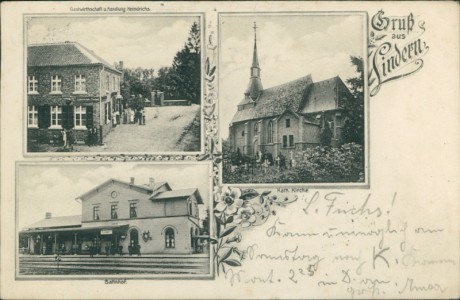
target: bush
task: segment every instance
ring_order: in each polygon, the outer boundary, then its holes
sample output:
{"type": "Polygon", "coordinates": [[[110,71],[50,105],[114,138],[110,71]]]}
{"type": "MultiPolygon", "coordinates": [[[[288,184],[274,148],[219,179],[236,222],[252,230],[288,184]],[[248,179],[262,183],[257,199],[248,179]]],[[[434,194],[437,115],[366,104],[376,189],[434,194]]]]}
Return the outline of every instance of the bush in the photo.
{"type": "Polygon", "coordinates": [[[350,143],[337,148],[326,146],[320,146],[306,150],[303,154],[303,160],[301,163],[306,169],[310,171],[314,178],[314,182],[352,182],[363,181],[364,167],[364,153],[362,145],[350,143]]]}

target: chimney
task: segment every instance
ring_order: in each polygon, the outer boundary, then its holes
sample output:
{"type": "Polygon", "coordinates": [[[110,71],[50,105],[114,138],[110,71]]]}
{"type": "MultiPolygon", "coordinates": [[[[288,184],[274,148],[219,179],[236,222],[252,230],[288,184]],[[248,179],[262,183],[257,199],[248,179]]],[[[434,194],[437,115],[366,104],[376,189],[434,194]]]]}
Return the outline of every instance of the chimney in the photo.
{"type": "Polygon", "coordinates": [[[130,177],[130,184],[134,184],[135,182],[135,178],[134,177],[130,177]]]}
{"type": "Polygon", "coordinates": [[[154,188],[155,182],[154,178],[153,177],[149,177],[149,187],[154,188]]]}
{"type": "Polygon", "coordinates": [[[124,65],[123,61],[119,61],[119,65],[118,66],[120,70],[123,70],[124,65]]]}
{"type": "Polygon", "coordinates": [[[45,217],[45,219],[51,219],[52,217],[52,213],[50,212],[46,212],[45,217]]]}

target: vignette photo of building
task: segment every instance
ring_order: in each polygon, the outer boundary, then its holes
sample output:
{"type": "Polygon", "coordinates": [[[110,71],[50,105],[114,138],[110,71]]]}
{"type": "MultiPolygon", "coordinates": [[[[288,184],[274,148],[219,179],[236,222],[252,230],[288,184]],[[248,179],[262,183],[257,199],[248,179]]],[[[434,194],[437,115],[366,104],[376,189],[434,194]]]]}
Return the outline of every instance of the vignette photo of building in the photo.
{"type": "Polygon", "coordinates": [[[42,276],[66,275],[70,276],[127,275],[151,275],[159,277],[207,277],[211,276],[210,263],[209,233],[210,165],[206,163],[182,164],[138,164],[62,163],[58,164],[40,163],[18,163],[17,168],[17,271],[18,278],[36,278],[42,276]]]}
{"type": "Polygon", "coordinates": [[[25,16],[26,46],[25,57],[27,65],[26,77],[26,153],[81,152],[124,153],[155,153],[200,152],[202,148],[201,99],[202,24],[202,17],[198,15],[187,16],[160,15],[156,16],[93,16],[29,16],[25,16]]]}
{"type": "Polygon", "coordinates": [[[366,142],[365,75],[367,45],[366,30],[366,15],[362,13],[324,14],[319,13],[303,14],[280,14],[265,15],[221,14],[219,20],[221,42],[220,49],[220,71],[219,75],[221,136],[223,140],[223,182],[227,184],[308,183],[366,183],[366,142]]]}

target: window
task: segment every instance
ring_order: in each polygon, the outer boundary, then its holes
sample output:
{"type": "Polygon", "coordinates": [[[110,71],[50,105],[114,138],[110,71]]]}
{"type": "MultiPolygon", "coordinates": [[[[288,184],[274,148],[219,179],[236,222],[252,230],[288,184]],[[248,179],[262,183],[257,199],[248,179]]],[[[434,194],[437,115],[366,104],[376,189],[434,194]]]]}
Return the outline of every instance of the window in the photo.
{"type": "Polygon", "coordinates": [[[28,76],[28,92],[31,93],[38,93],[38,81],[34,75],[30,76],[28,76]]]}
{"type": "Polygon", "coordinates": [[[283,138],[283,148],[292,147],[294,147],[294,137],[293,135],[289,135],[289,136],[284,135],[283,138]]]}
{"type": "Polygon", "coordinates": [[[191,215],[193,215],[192,207],[192,203],[190,200],[188,203],[188,207],[189,215],[193,216],[191,215]]]}
{"type": "Polygon", "coordinates": [[[34,106],[28,106],[28,127],[38,127],[38,108],[37,108],[34,106]]]}
{"type": "Polygon", "coordinates": [[[120,89],[120,78],[117,77],[116,80],[116,90],[119,91],[120,89]]]}
{"type": "Polygon", "coordinates": [[[75,127],[86,127],[86,107],[82,106],[76,106],[74,112],[74,122],[75,127]]]}
{"type": "Polygon", "coordinates": [[[271,120],[268,125],[268,132],[269,136],[268,137],[268,143],[273,143],[273,134],[274,136],[273,127],[273,123],[271,120]]]}
{"type": "Polygon", "coordinates": [[[58,127],[58,126],[62,126],[62,107],[58,106],[52,106],[51,109],[51,126],[58,127]]]}
{"type": "Polygon", "coordinates": [[[111,219],[117,219],[118,217],[118,205],[116,204],[112,204],[111,207],[111,219]]]}
{"type": "Polygon", "coordinates": [[[257,121],[254,126],[254,135],[258,135],[258,130],[259,126],[257,125],[259,125],[257,121]]]}
{"type": "Polygon", "coordinates": [[[137,216],[137,203],[130,203],[130,218],[136,218],[137,216]]]}
{"type": "Polygon", "coordinates": [[[243,129],[242,134],[243,137],[245,134],[243,129]]]}
{"type": "Polygon", "coordinates": [[[111,117],[111,104],[112,103],[109,102],[105,103],[105,123],[108,124],[110,123],[111,117]]]}
{"type": "Polygon", "coordinates": [[[171,228],[167,228],[165,231],[165,247],[168,248],[175,248],[175,234],[173,229],[171,228]]]}
{"type": "Polygon", "coordinates": [[[108,74],[106,76],[106,88],[108,92],[110,88],[110,86],[109,88],[110,82],[110,78],[108,74]]]}
{"type": "Polygon", "coordinates": [[[75,92],[86,92],[86,80],[85,75],[75,75],[75,92]]]}
{"type": "Polygon", "coordinates": [[[93,220],[100,220],[100,210],[99,206],[94,206],[93,209],[93,220]]]}
{"type": "Polygon", "coordinates": [[[114,77],[112,77],[112,85],[113,83],[112,90],[115,91],[116,89],[116,78],[114,77]]]}
{"type": "Polygon", "coordinates": [[[61,92],[61,76],[57,75],[55,75],[51,77],[51,92],[61,92]]]}
{"type": "Polygon", "coordinates": [[[290,121],[290,119],[286,119],[286,128],[289,128],[291,124],[290,121]]]}

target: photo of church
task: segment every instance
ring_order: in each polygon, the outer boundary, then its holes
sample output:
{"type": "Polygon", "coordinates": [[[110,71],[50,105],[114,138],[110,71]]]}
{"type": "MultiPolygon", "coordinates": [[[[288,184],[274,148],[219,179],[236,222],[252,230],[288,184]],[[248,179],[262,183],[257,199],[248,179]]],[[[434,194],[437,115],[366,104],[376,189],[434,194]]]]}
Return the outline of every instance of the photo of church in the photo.
{"type": "MultiPolygon", "coordinates": [[[[208,192],[203,189],[203,183],[200,187],[172,188],[179,185],[151,177],[145,182],[138,182],[134,176],[126,179],[109,178],[100,184],[93,184],[91,188],[75,196],[73,201],[80,206],[80,215],[54,215],[53,206],[43,208],[47,209],[42,219],[21,227],[19,233],[19,272],[28,275],[43,271],[40,266],[47,268],[46,263],[59,254],[61,261],[61,268],[67,268],[69,273],[86,271],[91,273],[93,269],[101,266],[110,268],[114,271],[128,269],[133,259],[143,259],[146,265],[129,272],[157,272],[149,267],[149,259],[154,266],[165,260],[164,264],[171,264],[171,259],[176,261],[176,266],[170,272],[195,274],[209,271],[209,222],[206,218],[205,203],[208,192]],[[191,268],[186,262],[192,260],[194,264],[191,268]],[[98,258],[105,260],[101,262],[98,258]]],[[[133,168],[133,170],[142,169],[145,175],[147,169],[169,169],[164,166],[151,165],[133,168]]],[[[62,176],[72,178],[63,167],[57,170],[62,176]]],[[[61,194],[59,201],[69,203],[65,196],[61,194]]],[[[204,170],[209,168],[200,166],[204,170]]]]}
{"type": "MultiPolygon", "coordinates": [[[[354,66],[360,74],[354,79],[345,77],[329,65],[330,72],[323,75],[321,80],[315,80],[316,76],[308,65],[303,66],[295,57],[284,57],[275,53],[276,60],[271,59],[272,53],[276,47],[272,39],[269,44],[274,48],[261,48],[257,34],[264,36],[266,40],[271,39],[272,30],[265,30],[255,20],[250,28],[246,28],[247,33],[251,28],[253,36],[251,59],[246,56],[246,76],[239,80],[246,79],[246,88],[240,91],[239,101],[236,95],[222,101],[233,101],[235,110],[228,123],[228,137],[224,139],[224,156],[223,181],[227,183],[294,183],[343,181],[344,182],[362,181],[364,176],[364,155],[363,151],[364,139],[363,63],[361,51],[351,52],[344,62],[349,64],[346,76],[353,72],[354,66]],[[361,152],[360,157],[352,157],[353,163],[361,159],[352,176],[329,176],[315,169],[319,165],[328,165],[316,159],[308,159],[317,156],[314,152],[334,151],[341,151],[343,144],[357,152],[361,152]],[[287,61],[276,66],[280,73],[284,72],[293,79],[287,80],[281,78],[267,88],[263,78],[263,70],[265,66],[260,59],[260,53],[264,53],[263,61],[287,61]],[[305,173],[298,176],[285,176],[281,173],[288,170],[305,173]],[[301,76],[294,76],[289,68],[290,64],[297,68],[296,73],[301,76]]],[[[306,29],[304,35],[312,41],[320,34],[306,29]]],[[[348,18],[355,18],[354,22],[359,25],[359,19],[355,16],[345,16],[336,22],[350,22],[348,18]]],[[[222,17],[224,26],[235,21],[233,16],[222,17]]],[[[267,21],[262,18],[262,23],[273,27],[273,20],[267,21]]],[[[229,69],[234,68],[233,63],[229,61],[227,65],[229,69]]],[[[224,69],[224,77],[233,74],[224,69]]],[[[222,47],[222,57],[225,57],[226,47],[222,47]]],[[[331,23],[316,17],[317,22],[331,23]]],[[[303,46],[307,49],[312,46],[307,43],[303,46]]],[[[303,18],[299,17],[294,21],[301,22],[303,18]]],[[[245,19],[249,23],[246,17],[241,17],[237,20],[245,19]]],[[[318,57],[324,55],[318,50],[318,57]]],[[[301,57],[305,53],[296,53],[301,57]]],[[[356,49],[363,50],[359,45],[356,49]]],[[[222,89],[225,95],[225,85],[222,89]]],[[[274,77],[269,73],[267,77],[274,77]]],[[[223,115],[231,116],[227,112],[223,115]]]]}

